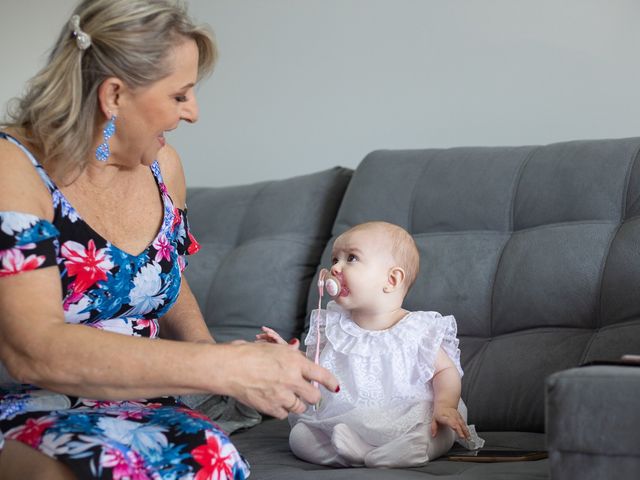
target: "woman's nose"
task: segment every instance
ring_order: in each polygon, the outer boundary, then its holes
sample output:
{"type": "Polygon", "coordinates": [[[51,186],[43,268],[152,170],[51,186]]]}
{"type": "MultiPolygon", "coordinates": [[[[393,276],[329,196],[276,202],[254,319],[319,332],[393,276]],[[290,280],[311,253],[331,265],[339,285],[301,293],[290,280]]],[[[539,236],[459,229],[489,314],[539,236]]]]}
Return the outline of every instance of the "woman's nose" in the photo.
{"type": "Polygon", "coordinates": [[[194,96],[190,102],[186,102],[182,113],[182,119],[190,123],[194,123],[198,121],[199,115],[199,107],[194,96]]]}

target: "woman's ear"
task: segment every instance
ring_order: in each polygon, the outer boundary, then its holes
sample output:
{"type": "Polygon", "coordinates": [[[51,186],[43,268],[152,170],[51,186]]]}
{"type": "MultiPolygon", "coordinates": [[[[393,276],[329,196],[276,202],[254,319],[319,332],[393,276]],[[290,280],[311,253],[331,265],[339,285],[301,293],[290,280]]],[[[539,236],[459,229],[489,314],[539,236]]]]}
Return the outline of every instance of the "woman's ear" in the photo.
{"type": "Polygon", "coordinates": [[[118,115],[118,110],[121,103],[121,97],[125,87],[124,83],[119,79],[115,77],[109,77],[101,83],[98,89],[98,101],[100,110],[106,118],[111,118],[112,115],[118,115]]]}
{"type": "Polygon", "coordinates": [[[383,289],[385,293],[390,293],[396,290],[403,285],[406,277],[406,273],[402,268],[398,266],[393,266],[389,271],[388,276],[387,283],[383,289]]]}

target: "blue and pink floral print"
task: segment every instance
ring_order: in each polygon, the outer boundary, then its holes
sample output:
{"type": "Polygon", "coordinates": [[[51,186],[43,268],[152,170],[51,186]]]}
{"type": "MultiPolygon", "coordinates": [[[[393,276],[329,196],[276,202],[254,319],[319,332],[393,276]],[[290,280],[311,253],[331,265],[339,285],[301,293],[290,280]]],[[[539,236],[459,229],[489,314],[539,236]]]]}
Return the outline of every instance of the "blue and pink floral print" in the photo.
{"type": "MultiPolygon", "coordinates": [[[[200,247],[189,231],[186,210],[175,208],[163,181],[158,163],[154,162],[151,169],[159,187],[164,208],[163,222],[156,237],[143,252],[135,256],[121,250],[95,232],[80,216],[29,151],[11,136],[0,132],[0,137],[20,147],[29,158],[51,192],[54,211],[53,223],[23,212],[0,212],[0,278],[35,269],[58,266],[63,294],[62,302],[66,323],[80,324],[126,335],[156,338],[159,334],[159,318],[165,315],[178,298],[182,272],[186,265],[185,256],[197,252],[200,247]]],[[[0,449],[5,439],[17,440],[65,463],[79,478],[148,479],[245,479],[249,473],[248,466],[223,432],[209,419],[189,409],[172,397],[116,402],[103,402],[49,392],[30,385],[0,385],[0,449]]]]}

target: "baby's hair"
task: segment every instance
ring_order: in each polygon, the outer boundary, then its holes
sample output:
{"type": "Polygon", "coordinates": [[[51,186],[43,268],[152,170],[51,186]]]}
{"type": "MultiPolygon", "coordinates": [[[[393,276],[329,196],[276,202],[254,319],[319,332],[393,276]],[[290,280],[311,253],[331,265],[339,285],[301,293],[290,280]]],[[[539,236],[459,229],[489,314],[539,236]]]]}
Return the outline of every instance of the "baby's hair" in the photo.
{"type": "Polygon", "coordinates": [[[420,262],[419,252],[416,244],[413,238],[404,228],[392,223],[381,221],[371,221],[354,226],[348,231],[353,231],[369,229],[378,229],[382,230],[389,235],[391,243],[392,254],[397,263],[405,272],[405,291],[409,291],[416,279],[419,272],[420,262]]]}

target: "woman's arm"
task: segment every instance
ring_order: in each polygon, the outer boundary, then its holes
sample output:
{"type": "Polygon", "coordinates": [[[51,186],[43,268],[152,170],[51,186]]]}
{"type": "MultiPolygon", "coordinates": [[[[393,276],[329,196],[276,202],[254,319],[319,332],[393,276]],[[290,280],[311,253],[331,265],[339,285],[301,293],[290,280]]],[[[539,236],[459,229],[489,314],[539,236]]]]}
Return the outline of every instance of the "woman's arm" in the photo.
{"type": "Polygon", "coordinates": [[[310,404],[319,401],[319,391],[308,382],[316,380],[334,392],[338,383],[328,371],[306,360],[302,354],[285,346],[263,343],[250,343],[234,345],[216,345],[132,337],[103,331],[83,325],[65,324],[60,302],[61,290],[56,266],[0,278],[0,358],[15,379],[67,394],[100,399],[126,399],[150,397],[167,394],[214,393],[229,395],[268,414],[281,418],[287,415],[286,406],[291,405],[295,395],[310,404]]]}
{"type": "Polygon", "coordinates": [[[215,343],[214,339],[207,327],[198,304],[190,288],[186,279],[183,274],[179,296],[176,302],[168,312],[159,320],[160,326],[160,334],[161,338],[202,343],[215,343]]]}
{"type": "MultiPolygon", "coordinates": [[[[287,415],[286,406],[294,404],[294,395],[309,403],[316,403],[320,396],[319,391],[311,386],[310,381],[317,380],[333,391],[337,386],[336,380],[328,371],[309,362],[298,352],[284,346],[264,344],[220,345],[132,337],[108,332],[87,326],[65,323],[61,302],[63,297],[58,268],[54,266],[0,278],[0,359],[13,377],[20,381],[69,394],[99,399],[124,399],[204,392],[230,395],[268,414],[281,418],[287,415]]],[[[49,193],[23,153],[8,142],[0,141],[0,211],[20,211],[51,220],[53,215],[49,193]]],[[[186,301],[179,306],[188,310],[190,302],[186,301]]],[[[295,409],[300,414],[304,406],[299,402],[300,407],[295,409]]]]}

